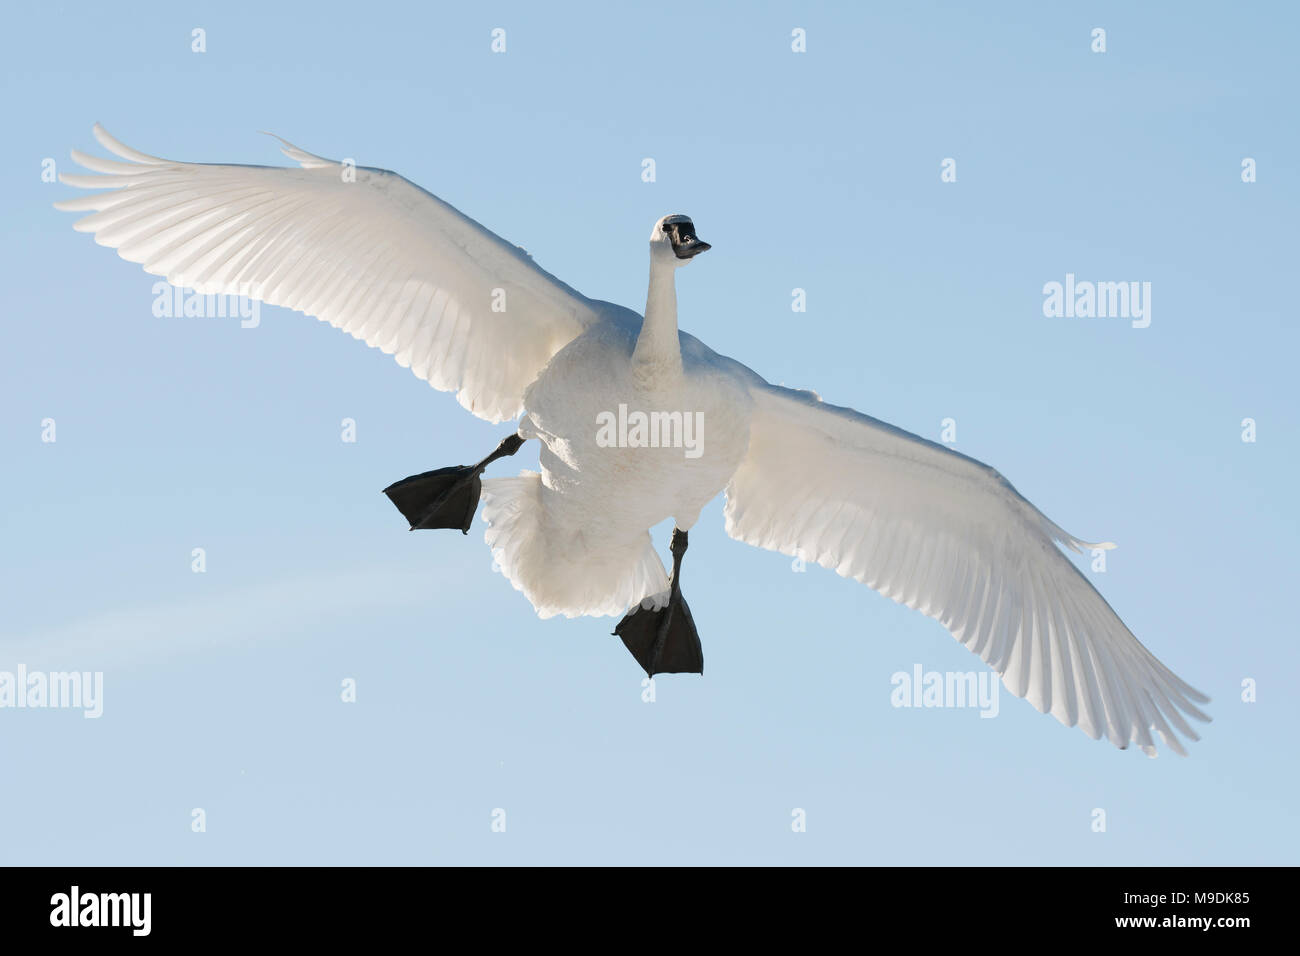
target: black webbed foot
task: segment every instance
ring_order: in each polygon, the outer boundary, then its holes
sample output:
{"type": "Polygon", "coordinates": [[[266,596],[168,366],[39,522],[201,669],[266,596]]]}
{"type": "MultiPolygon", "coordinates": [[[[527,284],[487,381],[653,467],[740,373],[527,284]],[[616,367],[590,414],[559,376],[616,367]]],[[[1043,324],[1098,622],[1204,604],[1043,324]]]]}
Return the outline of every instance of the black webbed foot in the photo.
{"type": "Polygon", "coordinates": [[[502,440],[494,452],[474,466],[451,466],[408,477],[385,488],[384,492],[407,519],[411,530],[453,528],[468,533],[481,496],[481,472],[493,461],[516,453],[525,441],[517,433],[502,440]]]}
{"type": "Polygon", "coordinates": [[[703,655],[701,642],[690,611],[681,593],[681,564],[688,545],[687,533],[674,527],[671,545],[673,564],[668,604],[663,609],[647,610],[638,606],[626,615],[614,631],[651,679],[658,673],[703,673],[703,655]]]}
{"type": "Polygon", "coordinates": [[[614,631],[650,678],[660,673],[703,673],[703,656],[702,645],[689,608],[678,592],[666,606],[658,610],[647,610],[638,606],[625,616],[614,631]]]}
{"type": "Polygon", "coordinates": [[[384,492],[409,522],[411,530],[424,529],[458,529],[467,534],[476,511],[481,493],[481,481],[478,471],[472,466],[455,466],[439,469],[406,478],[385,488],[384,492]]]}

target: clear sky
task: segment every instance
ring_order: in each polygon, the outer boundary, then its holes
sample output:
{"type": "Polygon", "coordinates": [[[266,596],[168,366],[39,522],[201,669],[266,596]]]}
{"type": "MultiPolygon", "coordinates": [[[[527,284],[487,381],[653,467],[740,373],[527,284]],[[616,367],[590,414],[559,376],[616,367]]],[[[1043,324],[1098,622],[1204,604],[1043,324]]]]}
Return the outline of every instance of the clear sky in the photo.
{"type": "MultiPolygon", "coordinates": [[[[221,4],[12,5],[0,38],[7,134],[0,164],[6,344],[0,364],[2,479],[0,669],[103,671],[103,712],[0,708],[0,863],[1296,863],[1296,480],[1297,27],[1294,4],[866,4],[492,5],[221,4]],[[890,706],[895,672],[985,670],[940,625],[855,583],[729,539],[716,500],[693,531],[683,581],[707,654],[705,677],[662,677],[645,703],[640,671],[604,619],[542,620],[492,567],[481,531],[412,534],[379,489],[413,472],[480,459],[510,428],[482,423],[377,352],[303,315],[266,307],[256,329],[232,319],[154,317],[152,278],[80,234],[50,204],[77,191],[41,181],[45,159],[70,172],[69,148],[95,151],[93,121],[142,151],[203,162],[283,163],[266,129],[317,153],[397,170],[533,254],[545,268],[590,296],[643,307],[649,227],[663,213],[687,212],[713,250],[678,276],[682,326],[776,382],[803,387],[936,440],[951,417],[958,450],[992,464],[1070,533],[1120,545],[1093,580],[1142,641],[1214,703],[1191,757],[1118,752],[1002,693],[998,714],[890,706]],[[1116,318],[1045,318],[1043,286],[1078,280],[1151,282],[1149,328],[1116,318]],[[206,30],[206,53],[191,52],[193,28],[206,30]],[[791,311],[793,289],[806,289],[807,312],[791,311]],[[806,53],[791,51],[793,29],[806,29],[806,53]]],[[[490,474],[534,466],[531,447],[490,474]]]]}

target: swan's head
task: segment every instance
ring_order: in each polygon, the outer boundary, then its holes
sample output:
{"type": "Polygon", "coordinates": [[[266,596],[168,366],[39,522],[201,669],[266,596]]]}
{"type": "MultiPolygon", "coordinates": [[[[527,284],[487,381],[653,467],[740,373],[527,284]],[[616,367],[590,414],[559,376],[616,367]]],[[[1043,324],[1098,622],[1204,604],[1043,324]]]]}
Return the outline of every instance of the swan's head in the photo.
{"type": "Polygon", "coordinates": [[[685,265],[695,256],[711,248],[710,244],[699,239],[695,233],[695,228],[690,218],[684,215],[668,215],[657,221],[652,231],[651,242],[652,258],[659,258],[670,262],[675,266],[685,265]]]}

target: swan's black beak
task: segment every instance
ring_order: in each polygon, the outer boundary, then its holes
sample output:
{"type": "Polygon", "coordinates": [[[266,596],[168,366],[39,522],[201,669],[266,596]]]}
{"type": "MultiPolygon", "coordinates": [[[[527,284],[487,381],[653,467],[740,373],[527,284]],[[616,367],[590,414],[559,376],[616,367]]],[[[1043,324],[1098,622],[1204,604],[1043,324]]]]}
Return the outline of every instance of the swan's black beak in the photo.
{"type": "Polygon", "coordinates": [[[680,259],[689,259],[712,248],[710,244],[692,236],[689,240],[679,244],[675,243],[674,248],[675,255],[680,259]]]}
{"type": "Polygon", "coordinates": [[[671,241],[674,252],[677,258],[687,260],[712,248],[710,244],[699,239],[695,234],[695,228],[689,217],[677,215],[668,217],[664,220],[662,228],[671,241]]]}

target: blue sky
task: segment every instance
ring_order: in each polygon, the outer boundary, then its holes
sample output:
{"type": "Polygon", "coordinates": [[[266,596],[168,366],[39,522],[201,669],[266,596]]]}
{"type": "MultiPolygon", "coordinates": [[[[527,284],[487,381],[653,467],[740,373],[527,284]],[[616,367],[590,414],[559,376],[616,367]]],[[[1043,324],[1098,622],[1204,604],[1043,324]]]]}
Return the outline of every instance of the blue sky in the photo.
{"type": "MultiPolygon", "coordinates": [[[[1296,13],[1290,4],[1006,4],[971,12],[949,4],[693,4],[663,7],[389,4],[141,4],[135,12],[73,3],[13,8],[0,43],[8,133],[1,163],[7,343],[0,376],[0,447],[5,450],[0,669],[103,671],[104,713],[0,709],[0,863],[950,863],[1207,864],[1296,862],[1295,680],[1296,398],[1296,13]],[[956,449],[992,464],[1070,533],[1119,543],[1095,583],[1141,640],[1186,680],[1213,696],[1213,719],[1188,759],[1116,751],[1002,693],[998,715],[891,707],[892,673],[984,669],[938,625],[836,575],[728,539],[716,500],[693,531],[683,584],[707,653],[707,676],[660,678],[653,703],[642,702],[642,675],[604,619],[542,620],[492,567],[481,533],[411,534],[379,489],[408,473],[479,459],[502,435],[376,352],[308,317],[267,307],[253,330],[231,319],[153,317],[152,277],[91,242],[49,205],[75,191],[40,179],[45,158],[70,172],[69,148],[95,151],[93,121],[144,152],[204,162],[280,163],[267,128],[316,153],[397,170],[532,253],[541,265],[590,296],[643,307],[648,229],[661,214],[686,211],[715,249],[678,277],[682,326],[764,374],[938,440],[942,419],[957,421],[956,449]],[[1152,323],[1043,317],[1043,287],[1066,277],[1152,283],[1152,323]],[[807,313],[791,312],[791,289],[806,289],[807,313]],[[807,30],[807,53],[791,52],[793,28],[807,30]],[[494,27],[506,29],[506,53],[489,51],[494,27]],[[193,28],[206,30],[207,52],[190,52],[193,28]],[[1107,52],[1091,52],[1093,28],[1107,30],[1107,52]],[[356,420],[357,442],[340,441],[342,419],[356,420]],[[952,157],[958,181],[940,182],[940,162],[952,157]],[[1257,161],[1257,182],[1241,182],[1244,157],[1257,161]],[[356,681],[356,703],[339,700],[343,680],[356,681]]],[[[531,448],[490,473],[533,466],[531,448]]]]}

